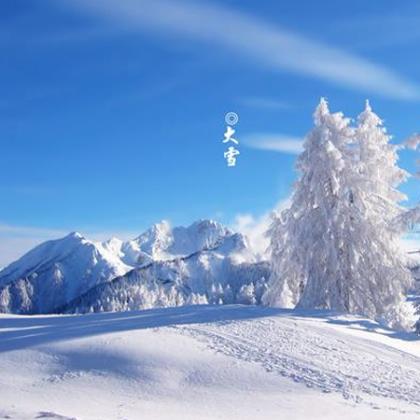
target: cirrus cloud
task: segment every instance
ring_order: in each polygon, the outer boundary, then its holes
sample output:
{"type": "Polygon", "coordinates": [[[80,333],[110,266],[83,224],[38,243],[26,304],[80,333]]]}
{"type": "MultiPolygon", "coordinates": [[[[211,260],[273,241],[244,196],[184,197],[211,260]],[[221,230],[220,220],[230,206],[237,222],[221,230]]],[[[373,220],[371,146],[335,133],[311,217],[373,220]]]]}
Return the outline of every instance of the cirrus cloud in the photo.
{"type": "MultiPolygon", "coordinates": [[[[285,71],[324,80],[344,87],[404,100],[420,99],[420,89],[418,85],[389,69],[381,65],[332,45],[314,40],[267,21],[228,7],[218,4],[201,1],[145,0],[59,0],[68,7],[75,8],[85,14],[90,14],[131,30],[163,33],[173,42],[173,35],[187,38],[194,42],[205,42],[228,50],[234,54],[248,57],[251,62],[270,69],[285,71]]],[[[60,3],[56,1],[50,4],[60,3]]]]}
{"type": "Polygon", "coordinates": [[[303,150],[303,141],[301,138],[288,136],[279,134],[274,134],[261,133],[257,134],[252,134],[243,136],[242,143],[248,147],[261,150],[271,151],[278,152],[295,155],[300,154],[303,150]]]}

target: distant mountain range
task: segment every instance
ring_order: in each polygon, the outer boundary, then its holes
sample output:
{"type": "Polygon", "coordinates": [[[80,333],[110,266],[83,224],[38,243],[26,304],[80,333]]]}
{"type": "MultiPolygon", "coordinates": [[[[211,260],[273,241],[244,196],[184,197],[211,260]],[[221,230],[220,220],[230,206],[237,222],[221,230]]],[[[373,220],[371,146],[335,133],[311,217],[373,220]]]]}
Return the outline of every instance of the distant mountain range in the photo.
{"type": "Polygon", "coordinates": [[[209,220],[200,220],[187,227],[172,227],[166,222],[158,223],[136,238],[126,242],[113,238],[103,243],[93,242],[74,232],[61,239],[46,242],[34,248],[18,260],[0,271],[0,312],[28,314],[63,312],[116,311],[204,302],[215,303],[240,302],[249,303],[258,302],[264,290],[269,273],[267,263],[259,262],[251,250],[245,236],[234,232],[217,222],[209,220]]]}

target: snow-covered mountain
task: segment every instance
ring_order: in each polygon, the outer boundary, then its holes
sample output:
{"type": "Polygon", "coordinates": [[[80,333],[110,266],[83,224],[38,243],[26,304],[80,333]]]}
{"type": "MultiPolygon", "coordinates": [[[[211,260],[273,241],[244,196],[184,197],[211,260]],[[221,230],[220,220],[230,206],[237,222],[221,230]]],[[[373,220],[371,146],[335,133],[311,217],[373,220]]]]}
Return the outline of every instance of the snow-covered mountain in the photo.
{"type": "Polygon", "coordinates": [[[159,307],[168,307],[208,303],[223,304],[236,303],[253,304],[260,303],[269,277],[269,266],[268,262],[250,263],[237,263],[234,258],[224,255],[224,245],[219,248],[199,251],[188,256],[168,261],[156,261],[142,267],[135,269],[120,277],[116,278],[110,282],[97,285],[87,292],[63,307],[56,308],[54,312],[76,313],[118,311],[145,309],[159,307]]]}
{"type": "MultiPolygon", "coordinates": [[[[200,220],[187,227],[180,226],[172,228],[166,221],[156,224],[151,228],[133,240],[122,244],[121,251],[126,262],[132,265],[137,265],[139,256],[143,257],[146,255],[152,260],[163,260],[172,259],[189,255],[200,250],[212,249],[222,244],[226,245],[225,252],[238,251],[238,243],[233,243],[229,248],[228,239],[234,236],[233,232],[219,223],[211,220],[200,220]]],[[[244,242],[242,249],[243,251],[246,246],[244,242]]]]}
{"type": "Polygon", "coordinates": [[[61,239],[48,241],[36,247],[21,258],[4,269],[0,273],[0,312],[25,313],[41,313],[48,312],[52,308],[69,301],[97,284],[105,282],[125,273],[131,268],[115,255],[99,243],[95,243],[86,239],[77,233],[72,233],[61,239]]]}
{"type": "MultiPolygon", "coordinates": [[[[189,281],[185,276],[197,269],[201,275],[212,277],[222,275],[222,268],[226,259],[226,266],[233,266],[247,262],[254,263],[255,259],[244,236],[233,232],[219,223],[211,220],[200,220],[187,227],[172,227],[166,222],[158,223],[133,240],[125,242],[115,238],[101,243],[90,241],[77,233],[73,233],[61,239],[46,242],[33,249],[17,261],[0,271],[0,312],[25,313],[46,313],[66,305],[85,293],[99,285],[103,285],[135,268],[143,268],[151,290],[156,289],[155,284],[160,284],[158,280],[169,268],[181,266],[188,260],[188,269],[178,273],[178,284],[189,281]],[[194,258],[195,253],[205,253],[199,257],[194,258]]],[[[197,285],[191,288],[201,294],[208,291],[197,285]]]]}
{"type": "Polygon", "coordinates": [[[103,247],[119,257],[124,263],[132,267],[138,267],[154,261],[171,260],[189,255],[202,250],[210,250],[217,247],[221,254],[235,256],[236,262],[251,261],[255,258],[248,245],[245,236],[235,233],[221,224],[211,220],[200,220],[187,227],[180,226],[172,228],[166,220],[154,225],[135,239],[125,242],[114,238],[103,243],[103,247]]]}

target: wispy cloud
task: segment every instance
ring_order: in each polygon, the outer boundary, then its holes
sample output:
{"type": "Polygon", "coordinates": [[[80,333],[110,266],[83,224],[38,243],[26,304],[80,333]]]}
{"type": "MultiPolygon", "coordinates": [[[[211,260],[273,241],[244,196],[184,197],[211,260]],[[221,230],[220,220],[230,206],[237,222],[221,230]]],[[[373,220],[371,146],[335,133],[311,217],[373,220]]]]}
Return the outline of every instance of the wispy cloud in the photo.
{"type": "Polygon", "coordinates": [[[263,259],[267,257],[267,252],[269,244],[269,239],[266,234],[267,231],[271,223],[271,215],[273,211],[279,212],[290,207],[291,201],[289,197],[285,199],[281,200],[275,205],[273,210],[269,211],[257,216],[250,213],[242,213],[236,215],[231,226],[234,231],[240,232],[246,235],[249,241],[250,246],[253,251],[263,259]]]}
{"type": "Polygon", "coordinates": [[[284,153],[291,154],[298,154],[302,152],[303,148],[303,141],[301,138],[282,135],[280,134],[259,133],[255,134],[244,135],[241,140],[241,143],[251,148],[257,149],[284,153]]]}
{"type": "Polygon", "coordinates": [[[95,15],[113,22],[118,25],[122,24],[132,29],[163,32],[169,36],[177,35],[189,38],[195,42],[200,41],[217,45],[227,49],[234,53],[249,57],[253,62],[270,68],[314,77],[346,87],[366,92],[375,93],[398,99],[418,99],[420,95],[419,86],[385,67],[331,45],[318,42],[234,9],[201,1],[200,2],[163,0],[88,0],[61,0],[66,5],[95,15]]]}

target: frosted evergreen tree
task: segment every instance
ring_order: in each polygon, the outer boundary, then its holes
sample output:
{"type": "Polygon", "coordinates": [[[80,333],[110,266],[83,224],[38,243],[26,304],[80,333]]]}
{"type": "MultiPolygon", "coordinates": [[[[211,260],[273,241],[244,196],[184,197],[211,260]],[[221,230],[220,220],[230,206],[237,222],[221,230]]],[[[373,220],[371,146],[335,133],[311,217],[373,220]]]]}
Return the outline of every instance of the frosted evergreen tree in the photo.
{"type": "Polygon", "coordinates": [[[255,305],[257,301],[256,302],[255,293],[255,287],[253,283],[248,283],[250,284],[246,284],[242,285],[240,289],[238,294],[238,298],[237,298],[239,303],[255,305]]]}
{"type": "Polygon", "coordinates": [[[353,293],[356,298],[351,304],[350,310],[375,317],[391,312],[397,315],[398,309],[404,298],[404,294],[412,283],[412,277],[405,265],[405,258],[400,248],[399,239],[401,232],[395,222],[405,211],[398,203],[407,198],[396,188],[407,179],[409,173],[398,167],[397,146],[390,144],[391,137],[387,133],[380,118],[374,113],[367,100],[365,109],[358,118],[358,125],[355,135],[356,144],[359,148],[359,159],[357,169],[350,178],[349,186],[352,193],[352,215],[354,219],[353,227],[359,256],[353,272],[353,282],[362,293],[353,293]]]}
{"type": "Polygon", "coordinates": [[[329,237],[336,252],[329,252],[324,278],[310,276],[298,306],[303,307],[327,308],[354,313],[363,314],[372,318],[387,316],[387,322],[396,325],[401,325],[403,321],[399,318],[399,310],[402,318],[404,310],[399,308],[403,301],[405,293],[412,282],[411,274],[405,266],[405,259],[401,252],[398,239],[400,233],[393,221],[405,211],[397,204],[406,197],[397,188],[409,175],[397,165],[397,147],[392,145],[380,118],[374,113],[367,101],[365,110],[360,114],[350,149],[353,153],[348,153],[340,179],[341,188],[338,203],[333,215],[329,237]],[[336,258],[337,267],[333,267],[336,258]],[[394,320],[388,315],[392,313],[394,320]]]}
{"type": "Polygon", "coordinates": [[[393,222],[403,210],[397,203],[405,197],[396,188],[408,175],[397,166],[396,147],[389,144],[390,139],[378,116],[373,113],[367,102],[365,111],[359,116],[359,124],[356,130],[349,128],[349,120],[339,113],[330,114],[325,101],[321,101],[315,113],[315,127],[306,139],[303,154],[299,157],[298,166],[301,176],[295,188],[291,208],[274,219],[270,232],[273,272],[270,289],[265,298],[266,303],[282,306],[297,306],[301,308],[323,308],[361,314],[376,318],[396,308],[402,301],[404,293],[411,282],[411,276],[406,267],[397,241],[399,233],[393,222]]]}
{"type": "Polygon", "coordinates": [[[398,147],[389,143],[391,138],[387,133],[382,121],[372,110],[367,100],[365,110],[358,116],[358,125],[355,135],[357,144],[360,150],[357,178],[353,185],[353,189],[356,190],[357,185],[360,184],[359,192],[365,192],[365,201],[370,203],[369,211],[381,213],[382,219],[387,223],[392,225],[390,222],[405,211],[398,203],[406,199],[405,195],[396,188],[407,179],[408,173],[397,165],[398,157],[397,153],[398,147]]]}
{"type": "Polygon", "coordinates": [[[305,296],[305,306],[328,306],[328,300],[322,301],[315,296],[317,289],[325,290],[325,282],[336,278],[339,257],[336,250],[334,234],[334,226],[337,218],[336,214],[339,207],[339,200],[343,195],[341,181],[345,165],[343,152],[352,135],[348,120],[340,113],[330,114],[326,100],[322,98],[314,114],[315,127],[305,139],[304,150],[298,159],[297,168],[300,173],[300,177],[294,188],[291,207],[280,214],[274,215],[269,231],[272,266],[272,273],[269,283],[269,288],[263,299],[264,303],[275,306],[293,307],[300,301],[303,292],[305,296]],[[308,292],[303,291],[307,289],[309,280],[309,289],[315,300],[310,301],[308,292]]]}

